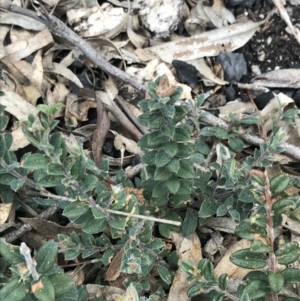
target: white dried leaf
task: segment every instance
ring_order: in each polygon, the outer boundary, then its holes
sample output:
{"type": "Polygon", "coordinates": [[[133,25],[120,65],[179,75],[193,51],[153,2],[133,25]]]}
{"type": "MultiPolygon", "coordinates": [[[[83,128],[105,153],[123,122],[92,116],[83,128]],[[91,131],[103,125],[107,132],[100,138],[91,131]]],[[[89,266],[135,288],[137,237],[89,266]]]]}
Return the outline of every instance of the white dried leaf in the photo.
{"type": "Polygon", "coordinates": [[[17,61],[27,57],[36,51],[48,45],[53,42],[53,38],[51,34],[47,28],[46,28],[32,37],[31,39],[27,40],[23,40],[10,44],[9,45],[5,47],[6,58],[10,61],[17,61]]]}
{"type": "Polygon", "coordinates": [[[253,79],[253,84],[265,87],[284,88],[293,88],[297,89],[300,88],[300,69],[279,69],[281,70],[277,70],[271,71],[267,73],[261,74],[257,76],[253,79]]]}
{"type": "Polygon", "coordinates": [[[44,24],[39,21],[29,17],[19,14],[10,12],[8,13],[1,12],[0,24],[4,24],[15,25],[23,28],[28,30],[39,31],[43,30],[47,27],[44,24]]]}
{"type": "Polygon", "coordinates": [[[224,85],[228,84],[228,82],[221,79],[216,76],[211,69],[212,68],[209,68],[204,59],[205,58],[201,58],[196,60],[190,61],[188,63],[194,66],[198,70],[200,74],[206,78],[206,79],[211,81],[219,85],[224,85]]]}
{"type": "Polygon", "coordinates": [[[210,31],[191,37],[182,39],[178,41],[174,41],[151,47],[143,49],[137,49],[135,52],[141,61],[147,61],[153,58],[159,57],[163,61],[170,63],[175,59],[185,61],[195,60],[207,56],[217,56],[222,51],[233,51],[241,47],[252,37],[256,30],[264,21],[260,22],[250,22],[243,24],[236,24],[210,31]]]}
{"type": "Polygon", "coordinates": [[[44,68],[45,72],[49,72],[58,74],[66,78],[75,83],[78,87],[82,88],[83,86],[82,84],[76,75],[69,69],[62,65],[57,63],[53,63],[53,68],[44,68]]]}

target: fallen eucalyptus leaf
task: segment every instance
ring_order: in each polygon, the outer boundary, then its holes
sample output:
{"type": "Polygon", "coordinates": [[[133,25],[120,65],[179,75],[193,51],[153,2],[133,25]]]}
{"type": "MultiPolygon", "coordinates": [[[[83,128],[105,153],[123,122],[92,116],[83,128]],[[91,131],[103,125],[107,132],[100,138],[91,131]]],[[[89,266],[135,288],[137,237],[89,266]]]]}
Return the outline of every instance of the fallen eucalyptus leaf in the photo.
{"type": "Polygon", "coordinates": [[[222,51],[233,51],[243,46],[253,35],[258,27],[266,21],[262,21],[260,22],[250,22],[242,24],[236,24],[199,34],[192,37],[182,39],[143,49],[136,49],[135,52],[141,61],[147,61],[158,56],[163,61],[170,63],[175,59],[185,61],[195,60],[207,56],[217,56],[222,51]]]}
{"type": "Polygon", "coordinates": [[[284,88],[293,88],[297,89],[300,88],[300,69],[282,69],[278,70],[274,70],[267,73],[261,74],[255,77],[253,81],[254,84],[257,85],[265,87],[284,88]]]}

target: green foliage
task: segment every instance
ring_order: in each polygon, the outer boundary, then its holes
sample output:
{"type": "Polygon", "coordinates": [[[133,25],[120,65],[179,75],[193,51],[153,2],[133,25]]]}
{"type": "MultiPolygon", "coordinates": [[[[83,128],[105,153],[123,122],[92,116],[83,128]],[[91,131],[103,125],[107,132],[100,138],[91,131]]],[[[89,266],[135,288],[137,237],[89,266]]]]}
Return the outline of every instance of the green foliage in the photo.
{"type": "MultiPolygon", "coordinates": [[[[17,194],[32,191],[26,195],[26,203],[41,211],[53,206],[58,206],[66,220],[80,227],[81,233],[59,234],[57,241],[50,240],[35,253],[35,264],[27,262],[32,258],[21,247],[10,245],[0,238],[0,275],[6,275],[9,267],[9,277],[2,277],[1,300],[60,300],[83,301],[89,297],[85,286],[75,287],[74,281],[57,264],[57,253],[62,253],[66,261],[79,260],[89,261],[99,268],[108,267],[113,257],[121,256],[120,273],[126,273],[126,280],[123,284],[127,289],[125,295],[116,296],[116,300],[152,301],[161,299],[171,286],[178,264],[178,254],[165,245],[165,238],[169,238],[172,231],[178,232],[187,237],[212,216],[230,216],[237,222],[236,235],[252,242],[250,248],[236,251],[229,259],[237,266],[253,270],[246,275],[234,296],[227,292],[228,280],[227,274],[215,277],[213,263],[204,258],[196,266],[186,261],[180,261],[180,268],[186,272],[191,286],[188,291],[190,298],[208,290],[210,300],[266,300],[270,295],[283,294],[285,286],[300,282],[300,269],[290,266],[299,259],[300,247],[295,241],[275,248],[273,230],[280,226],[283,213],[295,220],[300,220],[300,195],[290,193],[289,188],[300,186],[295,180],[282,173],[270,179],[264,171],[273,164],[273,156],[283,150],[281,145],[285,138],[283,132],[277,125],[278,120],[292,123],[297,112],[289,110],[274,118],[274,127],[268,141],[254,150],[253,154],[240,162],[235,159],[235,154],[243,151],[244,145],[240,132],[249,126],[259,124],[259,119],[250,116],[240,120],[231,113],[228,129],[205,125],[200,128],[199,119],[210,114],[200,109],[206,97],[202,93],[195,101],[179,102],[182,88],[170,86],[166,77],[160,77],[154,82],[149,82],[147,98],[138,103],[143,112],[138,121],[149,129],[149,133],[140,138],[139,145],[143,152],[142,160],[144,167],[141,177],[133,181],[144,188],[144,201],[140,201],[135,193],[126,191],[125,186],[135,187],[122,170],[118,171],[115,177],[116,184],[109,189],[106,184],[109,168],[108,161],[103,160],[100,170],[85,152],[82,145],[73,137],[68,137],[55,130],[58,122],[55,118],[62,106],[58,105],[51,106],[41,105],[39,116],[30,116],[23,124],[23,130],[30,143],[38,149],[35,153],[25,153],[19,162],[14,153],[10,151],[13,140],[12,135],[5,131],[9,119],[0,105],[0,196],[5,203],[14,203],[16,210],[21,210],[13,198],[17,194]],[[160,223],[158,227],[146,217],[162,218],[172,221],[179,222],[182,226],[160,223]],[[277,270],[276,263],[285,265],[285,269],[277,270]],[[143,215],[145,220],[131,214],[143,215]],[[20,268],[26,262],[26,270],[20,268]],[[145,292],[149,297],[140,297],[145,292]]],[[[286,295],[283,300],[300,300],[286,295]]]]}

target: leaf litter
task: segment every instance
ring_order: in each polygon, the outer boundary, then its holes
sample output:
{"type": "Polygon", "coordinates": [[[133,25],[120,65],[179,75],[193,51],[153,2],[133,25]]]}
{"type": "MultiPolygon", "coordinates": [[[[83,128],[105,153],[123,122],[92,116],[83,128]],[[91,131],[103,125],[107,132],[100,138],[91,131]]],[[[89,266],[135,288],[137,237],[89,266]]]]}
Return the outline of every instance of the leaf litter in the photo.
{"type": "MultiPolygon", "coordinates": [[[[283,110],[300,107],[299,64],[287,50],[281,54],[280,48],[266,53],[269,45],[276,46],[276,42],[268,40],[264,47],[262,39],[257,42],[257,37],[280,23],[271,9],[263,12],[263,19],[257,10],[247,9],[247,13],[238,15],[232,9],[225,7],[222,1],[214,1],[213,6],[207,6],[204,1],[165,1],[160,5],[155,1],[125,1],[109,0],[100,5],[95,1],[79,2],[75,1],[61,2],[43,0],[45,7],[59,16],[66,15],[65,23],[93,46],[105,59],[118,68],[123,68],[125,72],[137,81],[148,82],[166,73],[171,84],[183,87],[182,100],[195,98],[198,94],[206,93],[206,110],[218,110],[220,118],[228,122],[230,113],[242,118],[249,116],[258,116],[263,123],[263,131],[267,136],[272,124],[271,113],[280,110],[280,103],[283,110]],[[256,76],[247,73],[251,80],[240,77],[238,82],[225,78],[226,68],[215,59],[224,52],[231,53],[235,51],[244,55],[249,71],[257,63],[256,76]],[[185,62],[195,68],[196,72],[191,82],[182,80],[173,64],[174,60],[185,62]],[[260,103],[244,102],[246,97],[242,87],[249,88],[260,103]],[[277,68],[281,60],[289,62],[289,54],[294,62],[290,68],[277,68]],[[211,100],[217,95],[226,95],[226,104],[211,100]],[[265,57],[274,53],[279,57],[272,61],[274,68],[270,70],[270,62],[265,57]],[[258,109],[263,101],[268,93],[267,103],[258,109]],[[278,87],[290,90],[285,94],[286,90],[278,91],[278,87]],[[253,18],[249,19],[248,12],[253,18]]],[[[37,104],[63,103],[66,109],[58,111],[57,117],[62,118],[64,134],[73,133],[68,143],[76,143],[76,139],[83,142],[87,151],[95,141],[108,149],[114,147],[114,156],[108,151],[102,155],[110,158],[113,174],[122,167],[127,167],[127,171],[136,168],[132,164],[133,157],[141,152],[136,143],[146,129],[137,128],[134,118],[141,113],[134,105],[144,97],[143,91],[138,91],[118,78],[109,77],[96,66],[100,66],[92,56],[86,57],[73,45],[61,38],[59,32],[51,32],[39,19],[5,11],[1,13],[0,57],[2,66],[1,79],[1,89],[4,93],[0,100],[11,120],[10,130],[15,140],[10,150],[20,151],[30,144],[18,123],[26,120],[30,114],[37,115],[39,111],[37,104]],[[97,98],[101,100],[108,110],[111,130],[98,141],[93,134],[97,129],[97,98]],[[127,107],[127,111],[115,100],[118,93],[127,107]]],[[[180,259],[188,260],[196,264],[202,258],[201,238],[213,237],[212,231],[223,231],[227,237],[234,232],[235,225],[234,220],[217,217],[203,228],[199,239],[195,232],[187,239],[173,232],[170,237],[180,259]]],[[[220,243],[210,241],[204,247],[205,255],[215,262],[217,275],[230,272],[235,279],[241,280],[246,272],[230,263],[229,257],[234,251],[248,247],[247,242],[242,240],[225,247],[225,240],[219,235],[220,243]],[[222,257],[217,264],[221,252],[222,257]]],[[[185,300],[186,277],[178,268],[167,300],[185,300]]],[[[290,30],[290,34],[272,35],[277,39],[293,39],[292,35],[299,41],[299,30],[291,21],[287,13],[295,15],[296,7],[289,7],[289,12],[276,0],[276,5],[281,7],[280,12],[290,30]]],[[[108,299],[115,293],[124,293],[122,283],[115,283],[116,288],[89,284],[90,296],[106,293],[108,299]]],[[[284,129],[290,144],[299,150],[300,123],[298,115],[298,126],[284,129]]],[[[41,233],[44,238],[50,237],[51,231],[68,234],[71,230],[45,220],[44,226],[49,223],[41,233]]],[[[120,263],[116,255],[105,276],[114,282],[120,275],[120,263]]],[[[0,220],[0,229],[5,229],[13,209],[7,204],[0,204],[4,213],[0,220]]],[[[41,220],[24,218],[23,221],[39,231],[41,220]]],[[[300,160],[282,154],[281,162],[289,163],[300,160]]],[[[285,228],[296,231],[296,227],[291,227],[292,221],[284,219],[285,228]]],[[[299,176],[300,170],[296,168],[288,171],[299,176]]],[[[293,47],[299,55],[299,44],[293,42],[293,47]]],[[[252,131],[256,135],[258,130],[254,127],[252,131]]],[[[82,279],[86,276],[83,272],[82,279]]]]}

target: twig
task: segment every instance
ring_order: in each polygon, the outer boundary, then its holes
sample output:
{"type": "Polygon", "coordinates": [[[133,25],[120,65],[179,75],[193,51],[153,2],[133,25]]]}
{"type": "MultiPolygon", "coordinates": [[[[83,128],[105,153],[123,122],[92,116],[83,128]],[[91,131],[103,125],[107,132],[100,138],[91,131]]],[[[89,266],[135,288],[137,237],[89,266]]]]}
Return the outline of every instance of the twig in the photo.
{"type": "Polygon", "coordinates": [[[109,131],[110,125],[110,121],[106,107],[104,105],[99,97],[96,97],[97,105],[97,125],[96,129],[93,134],[92,144],[91,145],[94,161],[97,167],[100,169],[101,165],[102,157],[102,152],[103,146],[105,142],[106,137],[109,131]]]}
{"type": "MultiPolygon", "coordinates": [[[[229,127],[228,123],[221,119],[207,112],[204,113],[206,114],[201,114],[199,118],[199,120],[213,126],[222,127],[220,128],[228,129],[229,127]]],[[[255,145],[260,145],[265,143],[266,141],[263,139],[255,135],[244,131],[244,132],[240,133],[240,135],[241,139],[250,144],[255,145]]],[[[290,144],[284,142],[280,145],[284,148],[284,153],[300,161],[300,148],[290,144]]]]}
{"type": "Polygon", "coordinates": [[[149,132],[148,128],[142,125],[138,122],[136,117],[129,108],[125,105],[124,101],[120,96],[116,95],[115,99],[119,106],[122,108],[129,118],[133,123],[141,132],[141,133],[145,134],[149,133],[149,132]]]}
{"type": "Polygon", "coordinates": [[[73,31],[69,28],[60,20],[56,17],[51,14],[42,14],[38,18],[37,14],[27,9],[12,5],[7,2],[1,3],[0,8],[32,18],[39,21],[47,26],[52,33],[65,39],[76,47],[88,58],[93,62],[106,73],[119,80],[132,86],[139,91],[144,92],[146,91],[146,87],[143,82],[112,65],[103,58],[97,50],[92,47],[89,43],[84,40],[73,31]]]}
{"type": "MultiPolygon", "coordinates": [[[[111,213],[117,215],[132,217],[140,219],[147,220],[168,224],[179,226],[182,224],[179,222],[164,219],[156,218],[149,216],[140,215],[128,213],[100,207],[97,203],[96,205],[94,198],[89,198],[87,202],[87,204],[91,207],[97,208],[103,212],[111,213]]],[[[66,197],[58,196],[49,192],[46,195],[46,196],[51,198],[60,200],[64,199],[65,201],[74,202],[77,200],[72,198],[66,197]]],[[[45,195],[44,193],[41,193],[41,195],[45,195]]]]}
{"type": "MultiPolygon", "coordinates": [[[[6,234],[4,237],[8,243],[15,241],[17,239],[25,233],[31,230],[32,230],[32,226],[28,224],[25,224],[20,227],[20,228],[6,234]]],[[[57,211],[59,207],[57,205],[53,205],[48,208],[40,214],[37,217],[41,219],[47,219],[51,216],[57,211]]]]}

